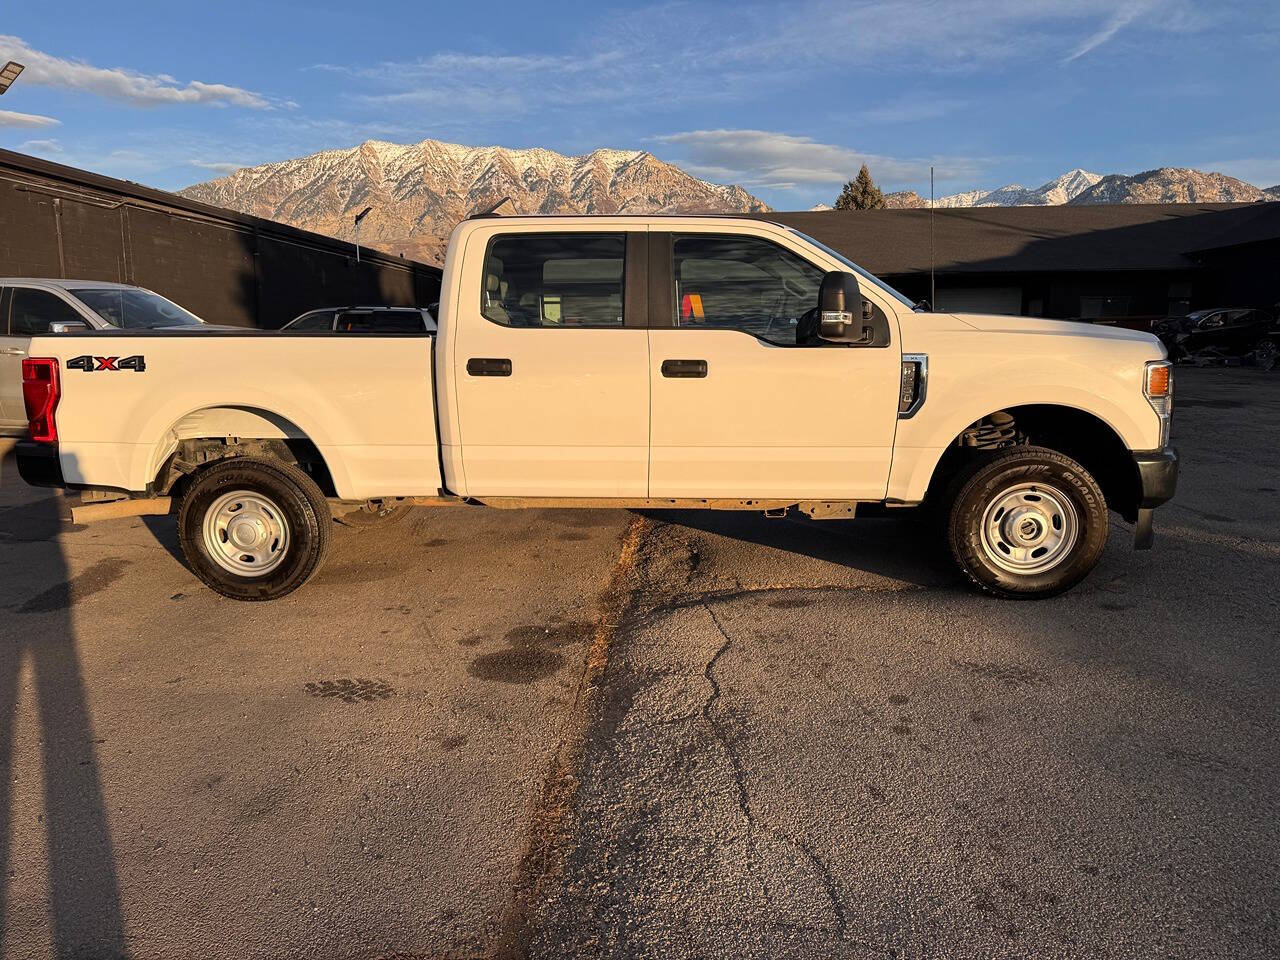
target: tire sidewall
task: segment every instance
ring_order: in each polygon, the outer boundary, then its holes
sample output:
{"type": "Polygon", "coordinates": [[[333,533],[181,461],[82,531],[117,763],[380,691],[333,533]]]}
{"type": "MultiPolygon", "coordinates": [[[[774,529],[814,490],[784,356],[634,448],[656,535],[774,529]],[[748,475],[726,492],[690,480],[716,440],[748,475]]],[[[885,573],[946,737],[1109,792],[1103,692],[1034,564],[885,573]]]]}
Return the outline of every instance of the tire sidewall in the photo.
{"type": "Polygon", "coordinates": [[[989,464],[978,464],[953,500],[948,524],[949,544],[955,560],[971,579],[988,591],[1007,597],[1040,598],[1063,592],[1081,581],[1093,569],[1106,543],[1108,528],[1107,504],[1095,480],[1082,466],[1065,456],[1052,451],[1030,449],[1023,453],[999,457],[989,464]],[[1065,560],[1048,571],[1030,575],[1016,575],[996,565],[987,555],[982,545],[982,522],[987,508],[995,497],[1017,483],[1035,483],[1052,488],[1071,501],[1080,527],[1075,544],[1065,560]]]}
{"type": "Polygon", "coordinates": [[[270,600],[290,592],[307,580],[318,566],[323,542],[318,511],[307,491],[286,471],[264,462],[239,458],[212,466],[194,481],[183,499],[178,522],[179,540],[189,564],[200,579],[221,595],[242,600],[270,600]],[[223,568],[210,556],[203,537],[204,519],[209,509],[220,496],[240,489],[265,495],[278,506],[289,529],[289,543],[284,561],[264,576],[253,578],[240,577],[223,568]]]}

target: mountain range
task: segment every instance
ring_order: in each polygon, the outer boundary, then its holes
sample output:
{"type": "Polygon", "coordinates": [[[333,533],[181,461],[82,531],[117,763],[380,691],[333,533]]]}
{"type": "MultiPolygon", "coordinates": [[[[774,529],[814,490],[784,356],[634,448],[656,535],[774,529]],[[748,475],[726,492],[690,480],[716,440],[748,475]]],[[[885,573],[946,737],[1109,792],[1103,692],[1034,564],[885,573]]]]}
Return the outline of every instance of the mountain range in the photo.
{"type": "Polygon", "coordinates": [[[519,213],[724,213],[769,211],[769,206],[739,187],[719,185],[696,178],[646,151],[597,150],[582,156],[567,156],[548,150],[465,146],[428,139],[408,146],[372,140],[350,149],[327,151],[300,158],[248,168],[179,191],[185,197],[344,239],[354,239],[353,219],[365,206],[373,209],[361,224],[359,240],[362,244],[427,262],[442,262],[447,238],[455,223],[508,197],[519,213]]]}
{"type": "MultiPolygon", "coordinates": [[[[993,190],[974,190],[936,198],[936,208],[1102,204],[1123,203],[1194,203],[1255,202],[1259,200],[1280,200],[1280,185],[1263,189],[1223,174],[1184,168],[1163,167],[1130,176],[1115,174],[1105,176],[1080,169],[1074,169],[1035,188],[1012,184],[993,190]]],[[[893,208],[928,208],[929,202],[914,191],[903,191],[885,195],[886,206],[893,208]]]]}
{"type": "MultiPolygon", "coordinates": [[[[508,197],[519,213],[753,213],[770,211],[770,207],[744,189],[701,180],[645,151],[600,149],[581,156],[567,156],[550,150],[467,146],[426,139],[410,146],[371,140],[357,146],[239,170],[180,191],[186,197],[344,239],[355,239],[353,218],[367,206],[373,209],[362,223],[359,239],[363,244],[426,262],[442,262],[448,234],[457,222],[508,197]]],[[[1102,175],[1076,168],[1033,189],[1015,183],[993,190],[972,190],[938,198],[938,208],[1039,205],[1188,202],[1195,203],[1280,200],[1280,185],[1263,189],[1222,174],[1182,168],[1164,167],[1133,175],[1102,175]]],[[[886,194],[888,208],[925,208],[929,202],[912,190],[886,194]]]]}

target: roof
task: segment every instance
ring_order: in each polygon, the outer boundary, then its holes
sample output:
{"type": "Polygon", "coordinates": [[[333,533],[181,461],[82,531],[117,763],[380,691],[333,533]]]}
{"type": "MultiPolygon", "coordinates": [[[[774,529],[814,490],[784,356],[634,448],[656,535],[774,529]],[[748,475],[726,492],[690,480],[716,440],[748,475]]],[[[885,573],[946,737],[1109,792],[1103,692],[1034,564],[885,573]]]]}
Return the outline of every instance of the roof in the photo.
{"type": "MultiPolygon", "coordinates": [[[[355,246],[349,242],[293,227],[282,223],[199,202],[176,194],[113,178],[0,148],[0,181],[11,181],[16,189],[45,189],[43,185],[33,187],[29,178],[36,178],[49,184],[47,189],[55,195],[95,198],[94,192],[107,194],[120,202],[183,213],[196,217],[240,226],[245,229],[296,241],[300,243],[350,256],[355,246]]],[[[361,245],[361,256],[372,261],[440,272],[439,267],[379,251],[375,248],[361,245]]]]}
{"type": "MultiPolygon", "coordinates": [[[[1280,236],[1280,202],[1240,204],[1126,204],[964,208],[933,211],[934,266],[938,273],[1021,273],[1184,270],[1193,265],[1192,252],[1224,245],[1222,241],[1251,242],[1280,236]]],[[[884,209],[864,211],[773,212],[767,218],[809,234],[876,274],[887,275],[926,272],[930,269],[930,211],[926,209],[884,209]]]]}
{"type": "Polygon", "coordinates": [[[8,278],[0,277],[0,286],[38,284],[57,287],[65,289],[101,288],[120,289],[147,289],[136,285],[105,281],[52,278],[13,277],[8,278]]]}

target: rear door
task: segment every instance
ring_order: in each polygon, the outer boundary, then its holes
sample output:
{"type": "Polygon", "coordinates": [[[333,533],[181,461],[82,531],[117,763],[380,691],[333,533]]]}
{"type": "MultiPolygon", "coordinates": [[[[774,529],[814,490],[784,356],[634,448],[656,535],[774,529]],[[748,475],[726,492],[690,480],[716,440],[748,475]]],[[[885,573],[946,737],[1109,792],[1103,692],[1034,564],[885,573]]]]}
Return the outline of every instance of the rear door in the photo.
{"type": "Polygon", "coordinates": [[[13,286],[8,289],[8,335],[0,338],[0,381],[3,385],[4,418],[8,429],[15,423],[22,427],[26,425],[25,408],[21,393],[21,361],[28,353],[31,337],[48,333],[50,324],[57,321],[85,324],[86,320],[74,307],[57,294],[43,289],[13,286]]]}
{"type": "Polygon", "coordinates": [[[29,338],[10,337],[9,324],[9,290],[0,287],[0,428],[5,433],[13,433],[25,426],[26,422],[21,385],[21,361],[27,350],[29,338]]]}
{"type": "Polygon", "coordinates": [[[534,232],[513,227],[484,241],[483,258],[470,259],[463,273],[453,357],[462,463],[467,493],[476,496],[644,497],[647,493],[649,430],[648,335],[644,302],[644,233],[594,230],[534,232]]]}
{"type": "Polygon", "coordinates": [[[816,304],[825,268],[767,236],[705,233],[650,235],[652,427],[649,491],[651,497],[882,499],[886,492],[896,425],[901,356],[895,317],[888,317],[889,343],[879,346],[797,342],[797,320],[816,304]]]}

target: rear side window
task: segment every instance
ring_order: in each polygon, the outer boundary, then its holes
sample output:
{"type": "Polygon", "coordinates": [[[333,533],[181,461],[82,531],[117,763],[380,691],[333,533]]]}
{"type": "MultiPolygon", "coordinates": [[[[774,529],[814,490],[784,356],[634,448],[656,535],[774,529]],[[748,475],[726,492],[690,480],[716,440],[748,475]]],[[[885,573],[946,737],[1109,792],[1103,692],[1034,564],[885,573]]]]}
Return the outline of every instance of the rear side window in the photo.
{"type": "Polygon", "coordinates": [[[82,316],[72,307],[55,294],[43,290],[15,287],[11,291],[10,334],[20,336],[46,334],[51,322],[85,322],[82,316]]]}
{"type": "Polygon", "coordinates": [[[481,312],[488,320],[505,326],[560,328],[623,327],[624,293],[625,234],[566,233],[562,234],[527,234],[499,236],[490,241],[485,257],[481,294],[481,312]]]}
{"type": "Polygon", "coordinates": [[[404,311],[388,310],[386,311],[354,311],[343,314],[339,317],[337,327],[338,331],[384,333],[419,333],[426,329],[419,311],[404,311]]]}
{"type": "Polygon", "coordinates": [[[335,313],[329,309],[306,314],[298,318],[287,327],[289,331],[323,331],[332,329],[335,313]]]}

